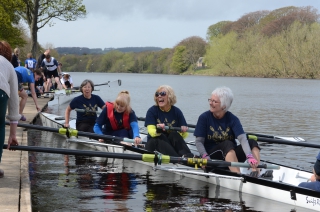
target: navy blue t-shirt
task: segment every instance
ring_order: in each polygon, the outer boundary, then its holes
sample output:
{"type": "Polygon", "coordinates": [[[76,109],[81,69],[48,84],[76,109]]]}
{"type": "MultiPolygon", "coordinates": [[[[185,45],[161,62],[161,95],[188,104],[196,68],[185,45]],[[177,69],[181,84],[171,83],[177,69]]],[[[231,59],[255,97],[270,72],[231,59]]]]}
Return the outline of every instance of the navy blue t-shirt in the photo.
{"type": "MultiPolygon", "coordinates": [[[[96,120],[96,123],[103,127],[103,130],[105,134],[111,134],[107,132],[113,132],[113,130],[109,119],[107,116],[107,105],[102,111],[100,115],[96,120]]],[[[116,119],[117,123],[118,129],[123,129],[123,113],[119,113],[115,110],[113,108],[114,118],[116,119]]],[[[137,119],[135,112],[132,109],[129,115],[129,124],[133,122],[138,122],[137,119]]]]}
{"type": "Polygon", "coordinates": [[[162,123],[163,123],[167,126],[172,127],[176,127],[187,126],[187,123],[183,114],[181,110],[175,106],[171,106],[171,107],[170,111],[166,112],[161,110],[158,106],[153,106],[148,109],[146,116],[145,125],[146,128],[149,125],[156,125],[162,123]]]}
{"type": "Polygon", "coordinates": [[[89,99],[86,98],[82,95],[74,98],[70,103],[70,108],[73,109],[77,108],[78,109],[84,109],[87,111],[94,111],[92,112],[78,112],[77,110],[77,121],[90,120],[96,120],[97,116],[96,111],[98,111],[98,107],[100,108],[104,106],[105,104],[103,100],[97,95],[91,94],[91,98],[89,99]]]}
{"type": "Polygon", "coordinates": [[[300,187],[302,187],[314,190],[320,192],[320,181],[316,181],[312,182],[303,182],[298,185],[300,187]]]}
{"type": "Polygon", "coordinates": [[[205,139],[204,145],[206,150],[208,151],[214,147],[217,144],[226,140],[234,141],[240,135],[244,133],[242,126],[239,119],[228,110],[222,119],[216,119],[211,111],[206,111],[199,116],[197,124],[195,129],[194,136],[199,137],[204,137],[205,139]]]}

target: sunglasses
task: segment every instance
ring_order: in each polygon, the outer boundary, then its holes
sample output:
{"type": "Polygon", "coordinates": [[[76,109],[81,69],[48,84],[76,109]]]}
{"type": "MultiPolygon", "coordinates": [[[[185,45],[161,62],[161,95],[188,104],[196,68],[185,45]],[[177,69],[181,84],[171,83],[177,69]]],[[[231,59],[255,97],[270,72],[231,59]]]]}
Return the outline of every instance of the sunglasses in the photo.
{"type": "Polygon", "coordinates": [[[156,92],[155,95],[156,97],[161,96],[166,96],[166,92],[164,91],[160,92],[156,92]]]}

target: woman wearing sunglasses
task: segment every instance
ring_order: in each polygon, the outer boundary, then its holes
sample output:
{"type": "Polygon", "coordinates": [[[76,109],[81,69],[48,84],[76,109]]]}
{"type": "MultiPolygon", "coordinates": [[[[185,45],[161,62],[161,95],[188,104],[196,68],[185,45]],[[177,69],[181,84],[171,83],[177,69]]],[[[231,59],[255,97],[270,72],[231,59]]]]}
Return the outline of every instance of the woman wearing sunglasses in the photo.
{"type": "Polygon", "coordinates": [[[145,125],[148,131],[148,141],[145,146],[146,150],[153,152],[157,151],[163,154],[177,157],[184,156],[189,157],[193,157],[193,155],[183,139],[188,136],[188,132],[186,132],[188,129],[186,121],[183,114],[181,110],[174,105],[176,102],[176,96],[171,86],[165,85],[161,85],[156,91],[154,96],[154,100],[156,104],[148,109],[146,116],[145,125]],[[182,130],[179,132],[171,130],[165,130],[165,126],[174,127],[178,127],[182,130]]]}
{"type": "MultiPolygon", "coordinates": [[[[224,160],[230,162],[243,162],[247,160],[253,169],[253,174],[259,174],[258,170],[255,170],[260,160],[260,149],[256,141],[252,140],[248,140],[239,119],[229,111],[228,112],[233,100],[233,94],[230,88],[225,87],[221,87],[214,90],[208,100],[209,106],[209,110],[201,114],[198,119],[194,134],[196,138],[196,146],[202,158],[224,160]],[[237,138],[241,145],[237,145],[236,140],[237,138]]],[[[237,167],[229,167],[230,170],[239,174],[241,170],[237,167]]]]}

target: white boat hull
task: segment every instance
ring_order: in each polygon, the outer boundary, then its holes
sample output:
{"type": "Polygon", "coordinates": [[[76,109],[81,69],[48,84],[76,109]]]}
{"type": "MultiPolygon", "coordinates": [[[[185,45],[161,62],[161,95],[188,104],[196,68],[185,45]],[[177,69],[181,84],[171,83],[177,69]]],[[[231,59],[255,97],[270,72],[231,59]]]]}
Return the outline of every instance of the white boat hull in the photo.
{"type": "MultiPolygon", "coordinates": [[[[162,170],[174,173],[181,177],[186,177],[202,181],[207,183],[216,185],[243,193],[254,195],[264,198],[292,205],[293,208],[300,207],[310,209],[308,210],[320,211],[320,195],[312,196],[301,194],[295,191],[301,189],[305,192],[314,194],[314,191],[297,187],[298,183],[305,182],[310,178],[311,173],[287,167],[281,166],[280,170],[273,170],[273,176],[272,180],[261,178],[253,178],[246,175],[238,176],[231,176],[224,174],[218,174],[210,172],[205,174],[201,168],[199,169],[192,168],[179,164],[164,164],[154,167],[154,163],[148,163],[141,161],[134,161],[139,164],[143,164],[147,166],[152,167],[156,170],[162,170]]],[[[56,115],[42,113],[42,124],[49,127],[55,127],[53,123],[57,123],[56,127],[60,128],[63,121],[59,123],[55,120],[56,115]]],[[[123,146],[104,144],[111,147],[111,148],[101,148],[101,151],[105,151],[121,153],[138,154],[129,150],[125,150],[123,146]],[[110,146],[118,146],[116,147],[112,147],[110,146]]],[[[242,174],[248,174],[248,170],[244,168],[241,168],[242,174]]],[[[70,127],[74,123],[75,127],[75,120],[69,121],[70,127]]],[[[81,138],[79,142],[87,142],[81,138]]],[[[189,147],[195,151],[194,145],[189,147]]],[[[262,170],[262,173],[267,170],[262,170]]]]}
{"type": "Polygon", "coordinates": [[[48,106],[50,106],[61,105],[71,101],[74,98],[81,95],[83,93],[79,92],[73,92],[69,94],[67,94],[64,92],[58,93],[60,92],[56,92],[54,95],[54,98],[50,101],[48,102],[48,106]]]}

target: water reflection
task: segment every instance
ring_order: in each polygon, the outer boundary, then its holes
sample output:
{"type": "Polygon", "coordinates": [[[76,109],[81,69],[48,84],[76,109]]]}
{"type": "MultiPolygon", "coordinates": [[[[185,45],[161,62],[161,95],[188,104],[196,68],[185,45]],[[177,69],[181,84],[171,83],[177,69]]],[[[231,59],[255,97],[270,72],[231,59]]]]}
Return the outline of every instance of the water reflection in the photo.
{"type": "MultiPolygon", "coordinates": [[[[30,173],[33,211],[229,211],[291,211],[295,209],[299,211],[306,211],[291,206],[222,188],[161,171],[156,172],[136,162],[101,158],[91,158],[38,153],[29,153],[30,173]]],[[[299,136],[311,140],[317,140],[320,135],[320,122],[316,115],[320,112],[319,92],[309,92],[319,90],[319,81],[313,80],[301,80],[236,78],[197,76],[185,76],[114,74],[103,74],[93,73],[89,78],[100,84],[102,77],[112,81],[121,78],[123,83],[122,87],[112,86],[94,92],[106,101],[114,99],[115,95],[124,89],[129,89],[132,99],[132,106],[138,116],[144,117],[148,108],[154,104],[153,99],[154,91],[160,84],[168,84],[174,86],[178,99],[177,107],[181,108],[189,124],[195,124],[199,114],[208,109],[208,104],[206,100],[214,88],[218,86],[229,86],[234,92],[235,98],[231,111],[239,117],[246,131],[273,135],[292,136],[299,136]]],[[[317,149],[290,146],[275,144],[261,143],[261,155],[264,160],[271,161],[290,166],[311,170],[314,160],[314,156],[318,153],[317,149]]],[[[46,132],[28,131],[28,145],[80,149],[87,149],[90,147],[68,143],[60,136],[46,132]]],[[[49,112],[63,116],[66,105],[48,108],[49,112]]],[[[74,84],[79,84],[88,76],[84,73],[73,73],[74,84]]],[[[73,112],[71,116],[76,117],[73,112]]]]}

